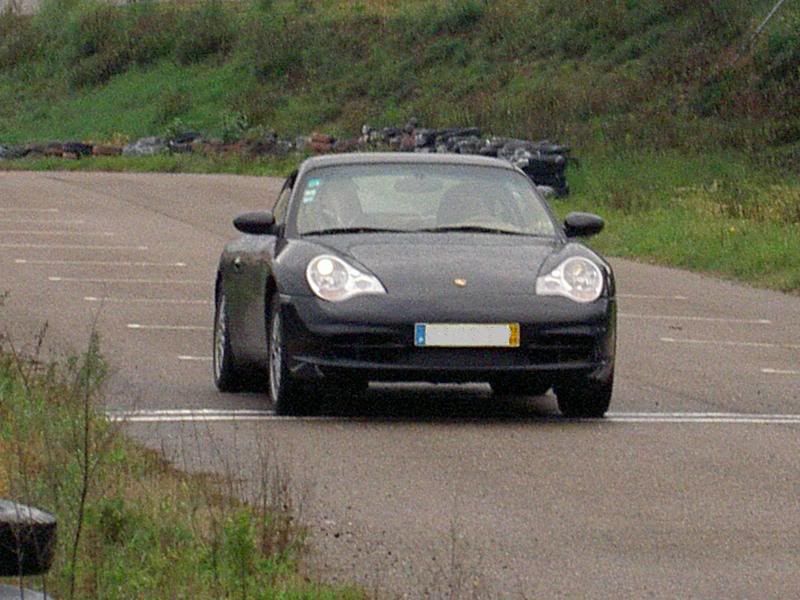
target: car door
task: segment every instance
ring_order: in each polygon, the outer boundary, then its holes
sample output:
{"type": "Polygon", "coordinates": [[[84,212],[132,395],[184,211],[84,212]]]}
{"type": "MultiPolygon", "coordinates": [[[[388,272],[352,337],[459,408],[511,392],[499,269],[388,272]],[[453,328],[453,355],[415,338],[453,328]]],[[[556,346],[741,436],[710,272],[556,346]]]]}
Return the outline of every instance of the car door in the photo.
{"type": "Polygon", "coordinates": [[[230,308],[232,336],[239,356],[245,361],[262,365],[266,365],[266,311],[265,298],[267,290],[267,282],[270,275],[275,254],[276,240],[281,235],[287,212],[288,203],[296,177],[295,172],[286,179],[273,208],[277,227],[274,235],[244,235],[229,246],[225,282],[230,308]]]}

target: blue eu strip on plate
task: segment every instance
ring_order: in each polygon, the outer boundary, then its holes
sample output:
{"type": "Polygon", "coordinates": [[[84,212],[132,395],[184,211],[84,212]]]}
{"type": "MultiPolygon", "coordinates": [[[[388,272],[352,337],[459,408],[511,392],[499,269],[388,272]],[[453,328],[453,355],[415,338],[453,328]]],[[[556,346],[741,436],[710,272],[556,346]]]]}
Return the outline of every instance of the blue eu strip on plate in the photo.
{"type": "Polygon", "coordinates": [[[425,324],[415,324],[415,346],[425,346],[426,336],[426,329],[425,324]]]}

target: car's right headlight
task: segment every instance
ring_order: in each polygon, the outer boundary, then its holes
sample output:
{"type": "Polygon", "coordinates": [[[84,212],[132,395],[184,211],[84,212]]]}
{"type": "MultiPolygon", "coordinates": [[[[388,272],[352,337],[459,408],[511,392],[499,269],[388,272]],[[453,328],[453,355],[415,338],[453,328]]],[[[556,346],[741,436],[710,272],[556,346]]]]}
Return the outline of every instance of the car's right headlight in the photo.
{"type": "Polygon", "coordinates": [[[584,303],[593,302],[601,296],[604,285],[604,278],[601,269],[592,261],[583,257],[572,257],[565,260],[549,273],[537,278],[536,285],[536,291],[537,295],[554,296],[563,296],[577,302],[584,303]]]}
{"type": "Polygon", "coordinates": [[[386,290],[378,279],[373,275],[360,271],[343,260],[333,255],[320,255],[311,260],[306,269],[306,277],[309,285],[314,294],[324,300],[335,302],[344,300],[360,294],[385,294],[386,290]]]}

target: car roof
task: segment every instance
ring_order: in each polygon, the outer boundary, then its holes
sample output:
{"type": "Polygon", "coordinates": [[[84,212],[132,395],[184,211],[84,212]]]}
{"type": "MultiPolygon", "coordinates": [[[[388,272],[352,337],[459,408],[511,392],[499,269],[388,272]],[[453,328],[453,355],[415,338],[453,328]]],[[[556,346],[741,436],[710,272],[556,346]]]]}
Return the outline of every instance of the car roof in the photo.
{"type": "Polygon", "coordinates": [[[474,155],[466,155],[446,153],[440,154],[431,153],[375,152],[358,152],[352,153],[317,156],[306,159],[300,167],[300,172],[320,167],[353,165],[404,164],[417,164],[422,165],[441,164],[500,168],[513,171],[518,170],[511,163],[497,158],[474,155]]]}

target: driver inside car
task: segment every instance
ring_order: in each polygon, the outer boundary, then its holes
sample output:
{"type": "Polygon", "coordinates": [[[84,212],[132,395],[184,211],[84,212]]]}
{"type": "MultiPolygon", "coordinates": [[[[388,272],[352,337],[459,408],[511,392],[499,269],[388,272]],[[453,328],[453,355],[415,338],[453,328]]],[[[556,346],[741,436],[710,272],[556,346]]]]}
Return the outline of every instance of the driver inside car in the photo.
{"type": "Polygon", "coordinates": [[[350,179],[331,179],[320,186],[317,192],[314,204],[314,214],[317,226],[321,229],[354,227],[363,224],[363,213],[357,187],[350,179]]]}

